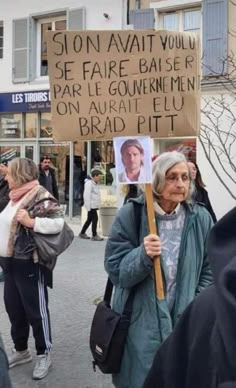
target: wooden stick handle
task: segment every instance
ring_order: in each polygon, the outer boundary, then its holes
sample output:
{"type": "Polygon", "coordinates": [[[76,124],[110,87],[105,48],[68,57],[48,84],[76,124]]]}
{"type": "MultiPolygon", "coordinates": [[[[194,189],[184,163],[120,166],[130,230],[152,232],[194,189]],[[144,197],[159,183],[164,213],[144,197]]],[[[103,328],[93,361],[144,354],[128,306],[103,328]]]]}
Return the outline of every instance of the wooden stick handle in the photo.
{"type": "MultiPolygon", "coordinates": [[[[153,197],[151,184],[145,184],[145,190],[147,206],[148,221],[149,225],[149,229],[151,234],[157,234],[156,222],[155,221],[155,214],[154,210],[153,197]]],[[[164,292],[162,274],[161,270],[160,257],[156,255],[153,259],[154,265],[155,280],[156,290],[157,296],[159,300],[163,300],[164,298],[164,292]]]]}

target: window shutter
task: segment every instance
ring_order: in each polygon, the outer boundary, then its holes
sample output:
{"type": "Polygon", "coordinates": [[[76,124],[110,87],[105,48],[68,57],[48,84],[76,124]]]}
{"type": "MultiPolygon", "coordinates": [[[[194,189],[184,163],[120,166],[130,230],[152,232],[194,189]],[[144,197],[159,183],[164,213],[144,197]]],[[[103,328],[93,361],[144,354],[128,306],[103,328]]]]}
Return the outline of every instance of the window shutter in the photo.
{"type": "Polygon", "coordinates": [[[12,79],[13,83],[18,83],[25,82],[29,81],[29,20],[30,19],[26,18],[21,19],[13,20],[13,60],[12,79]]]}
{"type": "Polygon", "coordinates": [[[67,11],[67,29],[70,30],[83,30],[86,28],[85,19],[85,8],[79,8],[77,9],[71,9],[67,11]]]}
{"type": "Polygon", "coordinates": [[[203,39],[203,76],[215,75],[219,75],[227,72],[227,68],[223,66],[222,60],[227,59],[227,46],[228,24],[228,0],[203,0],[203,34],[202,32],[203,39]]]}
{"type": "Polygon", "coordinates": [[[36,72],[37,46],[37,20],[32,17],[30,17],[29,20],[29,81],[31,81],[35,79],[36,77],[36,72]]]}
{"type": "Polygon", "coordinates": [[[145,9],[131,10],[129,14],[129,24],[133,24],[135,30],[136,29],[154,29],[154,21],[155,23],[154,16],[154,10],[151,8],[147,8],[149,9],[145,9]]]}

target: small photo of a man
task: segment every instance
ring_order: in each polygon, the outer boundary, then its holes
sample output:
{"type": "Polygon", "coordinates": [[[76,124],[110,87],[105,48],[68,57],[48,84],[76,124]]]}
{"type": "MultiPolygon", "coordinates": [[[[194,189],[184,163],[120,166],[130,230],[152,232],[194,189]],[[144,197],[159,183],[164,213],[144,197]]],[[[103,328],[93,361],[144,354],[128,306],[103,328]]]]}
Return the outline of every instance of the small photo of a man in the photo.
{"type": "Polygon", "coordinates": [[[151,141],[150,137],[146,136],[140,137],[132,137],[114,138],[113,140],[115,152],[116,169],[117,179],[118,183],[151,183],[152,181],[151,151],[151,141]]]}

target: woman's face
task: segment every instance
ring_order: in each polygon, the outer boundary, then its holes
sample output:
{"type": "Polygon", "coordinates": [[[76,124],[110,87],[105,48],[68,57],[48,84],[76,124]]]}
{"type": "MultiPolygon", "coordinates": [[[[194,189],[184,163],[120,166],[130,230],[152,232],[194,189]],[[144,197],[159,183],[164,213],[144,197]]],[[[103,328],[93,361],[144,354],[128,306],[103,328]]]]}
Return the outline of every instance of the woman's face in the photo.
{"type": "Polygon", "coordinates": [[[189,171],[187,164],[182,162],[175,165],[167,171],[165,179],[165,184],[161,194],[161,199],[160,204],[165,211],[166,204],[174,207],[178,205],[177,204],[183,201],[187,198],[190,184],[189,171]]]}
{"type": "Polygon", "coordinates": [[[197,169],[194,163],[190,162],[188,162],[188,164],[190,171],[191,178],[194,180],[196,179],[197,171],[197,169]]]}

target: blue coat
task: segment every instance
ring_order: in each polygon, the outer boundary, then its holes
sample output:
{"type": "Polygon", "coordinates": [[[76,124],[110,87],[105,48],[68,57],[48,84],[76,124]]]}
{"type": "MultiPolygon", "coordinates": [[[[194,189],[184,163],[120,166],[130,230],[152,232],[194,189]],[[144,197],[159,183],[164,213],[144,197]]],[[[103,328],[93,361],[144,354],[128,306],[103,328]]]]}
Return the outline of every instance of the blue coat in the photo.
{"type": "Polygon", "coordinates": [[[205,208],[198,205],[193,207],[185,206],[186,214],[179,255],[177,274],[176,294],[174,306],[171,315],[168,308],[166,300],[160,301],[156,298],[154,279],[153,262],[144,250],[143,239],[149,233],[144,196],[134,200],[141,206],[140,213],[140,228],[135,225],[134,207],[131,201],[121,208],[113,224],[106,247],[105,256],[105,268],[115,286],[113,305],[114,311],[122,313],[130,288],[138,284],[136,288],[131,321],[123,358],[120,373],[113,376],[114,385],[118,388],[141,388],[145,378],[150,368],[155,354],[159,346],[170,334],[179,316],[198,293],[212,283],[212,276],[206,253],[206,240],[213,223],[210,215],[205,208]],[[138,228],[140,235],[138,239],[137,232],[138,228]]]}

